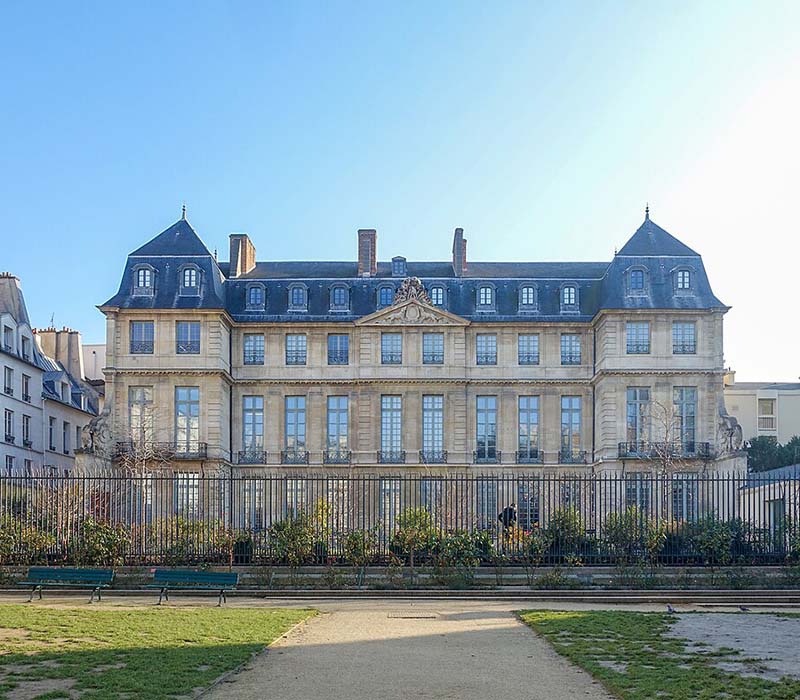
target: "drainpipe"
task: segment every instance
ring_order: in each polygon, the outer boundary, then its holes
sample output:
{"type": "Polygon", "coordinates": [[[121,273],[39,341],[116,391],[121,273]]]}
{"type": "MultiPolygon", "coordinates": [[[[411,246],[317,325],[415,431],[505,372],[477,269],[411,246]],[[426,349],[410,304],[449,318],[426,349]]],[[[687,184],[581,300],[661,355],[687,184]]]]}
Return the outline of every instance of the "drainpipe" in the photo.
{"type": "Polygon", "coordinates": [[[592,332],[593,348],[592,352],[593,368],[593,372],[591,388],[592,394],[591,400],[592,410],[592,431],[591,435],[592,455],[592,462],[595,463],[595,451],[596,429],[596,386],[594,380],[596,373],[596,332],[595,328],[592,328],[592,332]]]}

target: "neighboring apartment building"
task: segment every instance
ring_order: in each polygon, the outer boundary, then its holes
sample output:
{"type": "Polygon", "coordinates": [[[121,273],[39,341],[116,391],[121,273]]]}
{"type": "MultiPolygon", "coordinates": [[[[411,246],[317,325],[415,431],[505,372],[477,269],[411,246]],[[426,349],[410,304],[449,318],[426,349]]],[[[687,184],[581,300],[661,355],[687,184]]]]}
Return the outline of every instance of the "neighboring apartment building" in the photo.
{"type": "Polygon", "coordinates": [[[795,436],[800,436],[800,383],[754,382],[735,382],[735,372],[728,372],[725,377],[725,400],[728,411],[737,417],[742,428],[745,440],[750,440],[756,437],[766,436],[774,438],[779,444],[784,444],[795,436]]]}
{"type": "Polygon", "coordinates": [[[0,460],[3,475],[26,475],[69,471],[74,467],[76,450],[82,447],[82,429],[97,415],[98,394],[82,377],[80,333],[67,329],[57,330],[52,328],[41,331],[32,328],[18,278],[3,272],[0,276],[0,331],[2,335],[0,358],[3,374],[3,392],[0,396],[0,408],[3,418],[3,430],[0,443],[0,460]]]}
{"type": "Polygon", "coordinates": [[[125,466],[139,460],[167,464],[182,472],[229,466],[264,473],[345,473],[354,468],[378,473],[537,470],[560,473],[651,470],[661,453],[685,470],[744,469],[744,459],[724,432],[722,322],[728,308],[713,295],[700,255],[657,226],[648,216],[611,262],[472,262],[462,230],[455,229],[451,261],[413,262],[400,255],[378,263],[376,231],[358,230],[356,262],[258,262],[254,245],[246,234],[230,235],[230,262],[217,262],[184,217],[127,257],[119,291],[100,308],[107,317],[106,407],[112,439],[95,455],[125,466]]]}

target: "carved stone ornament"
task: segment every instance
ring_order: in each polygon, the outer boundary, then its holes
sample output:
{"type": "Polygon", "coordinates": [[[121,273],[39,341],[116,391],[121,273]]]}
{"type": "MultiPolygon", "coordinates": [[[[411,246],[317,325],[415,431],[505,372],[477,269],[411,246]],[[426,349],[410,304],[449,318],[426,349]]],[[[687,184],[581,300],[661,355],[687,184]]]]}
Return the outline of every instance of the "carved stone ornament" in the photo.
{"type": "Polygon", "coordinates": [[[429,308],[418,303],[411,303],[389,311],[384,313],[372,322],[376,325],[453,325],[453,322],[446,316],[440,313],[432,307],[429,308]]]}
{"type": "Polygon", "coordinates": [[[416,300],[424,304],[433,305],[421,281],[418,277],[409,277],[404,279],[395,294],[393,306],[410,300],[416,300]]]}
{"type": "Polygon", "coordinates": [[[743,439],[743,432],[741,426],[736,418],[728,414],[724,402],[724,398],[720,398],[718,411],[720,419],[717,436],[718,446],[722,452],[735,452],[742,449],[743,439]]]}

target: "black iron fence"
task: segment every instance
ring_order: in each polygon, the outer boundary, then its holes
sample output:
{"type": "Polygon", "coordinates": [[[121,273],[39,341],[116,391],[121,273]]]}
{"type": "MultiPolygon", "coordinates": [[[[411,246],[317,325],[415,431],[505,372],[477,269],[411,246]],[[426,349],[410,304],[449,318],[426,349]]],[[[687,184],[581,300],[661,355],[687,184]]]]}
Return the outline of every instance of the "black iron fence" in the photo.
{"type": "Polygon", "coordinates": [[[87,475],[0,477],[0,563],[110,563],[134,565],[165,564],[276,564],[288,561],[307,563],[345,563],[353,559],[353,541],[361,542],[361,555],[372,563],[431,559],[449,546],[471,547],[472,556],[482,563],[603,565],[627,560],[669,565],[736,564],[779,564],[800,555],[800,480],[741,475],[650,474],[553,476],[536,473],[433,475],[240,475],[227,473],[161,472],[136,475],[87,475]],[[295,552],[292,537],[303,544],[295,552]]]}

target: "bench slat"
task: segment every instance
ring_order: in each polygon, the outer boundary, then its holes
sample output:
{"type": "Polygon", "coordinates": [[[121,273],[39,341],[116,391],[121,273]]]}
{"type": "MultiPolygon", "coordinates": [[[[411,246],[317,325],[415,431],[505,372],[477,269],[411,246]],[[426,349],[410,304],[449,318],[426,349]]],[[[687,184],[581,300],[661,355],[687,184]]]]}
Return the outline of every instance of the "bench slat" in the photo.
{"type": "Polygon", "coordinates": [[[36,584],[73,583],[85,583],[110,584],[114,578],[114,572],[110,569],[92,569],[57,567],[30,567],[27,574],[27,583],[31,585],[36,584]]]}
{"type": "Polygon", "coordinates": [[[238,585],[238,573],[232,572],[217,572],[182,570],[165,570],[157,569],[153,576],[153,583],[171,587],[199,586],[211,588],[218,587],[229,587],[238,585]]]}

